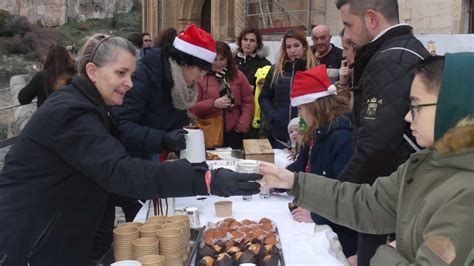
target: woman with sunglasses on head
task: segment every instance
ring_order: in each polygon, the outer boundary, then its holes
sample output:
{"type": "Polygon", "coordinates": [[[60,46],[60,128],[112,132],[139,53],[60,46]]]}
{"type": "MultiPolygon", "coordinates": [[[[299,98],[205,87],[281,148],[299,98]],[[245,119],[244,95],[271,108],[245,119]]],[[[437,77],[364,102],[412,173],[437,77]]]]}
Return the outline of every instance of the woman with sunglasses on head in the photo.
{"type": "Polygon", "coordinates": [[[259,183],[253,182],[262,177],[256,174],[240,174],[224,169],[208,171],[205,165],[191,165],[186,159],[158,164],[129,156],[119,139],[118,121],[110,111],[111,106],[122,104],[124,96],[133,86],[131,75],[135,70],[136,48],[126,39],[97,34],[87,40],[80,52],[78,64],[79,74],[70,84],[50,96],[29,121],[8,153],[0,180],[0,256],[2,265],[87,265],[90,258],[95,235],[105,210],[109,193],[138,198],[174,197],[212,194],[223,196],[259,193],[259,183]]]}
{"type": "Polygon", "coordinates": [[[182,127],[189,124],[188,111],[197,101],[197,92],[194,86],[195,81],[210,69],[216,55],[215,42],[210,34],[192,24],[182,33],[175,37],[173,43],[166,43],[163,47],[148,49],[146,54],[139,61],[135,72],[132,77],[134,88],[125,95],[123,105],[113,108],[113,112],[119,116],[120,120],[121,139],[124,145],[132,156],[147,159],[158,159],[158,155],[162,153],[161,160],[166,159],[167,152],[171,151],[178,152],[186,148],[185,131],[182,127]]]}
{"type": "Polygon", "coordinates": [[[281,43],[280,54],[276,63],[272,66],[267,75],[259,97],[259,104],[266,118],[267,136],[273,148],[280,149],[291,148],[291,144],[288,136],[287,127],[290,120],[297,116],[297,109],[290,106],[290,91],[296,71],[300,71],[308,69],[317,65],[316,60],[309,46],[304,32],[297,30],[291,30],[286,32],[281,43]]]}
{"type": "Polygon", "coordinates": [[[471,227],[474,223],[474,152],[474,93],[472,89],[474,78],[471,72],[474,53],[459,53],[442,56],[430,57],[420,62],[414,69],[415,75],[410,94],[410,110],[405,117],[418,144],[426,149],[412,155],[410,159],[389,176],[378,178],[373,185],[342,182],[310,174],[294,173],[263,162],[260,168],[265,183],[272,187],[290,188],[295,197],[295,203],[319,214],[332,221],[357,231],[372,234],[386,234],[396,231],[396,240],[380,247],[370,261],[372,265],[473,265],[474,240],[471,227]]]}
{"type": "Polygon", "coordinates": [[[198,98],[196,105],[190,110],[200,119],[212,119],[222,127],[223,133],[223,143],[212,143],[212,140],[207,139],[207,147],[211,148],[222,145],[226,147],[231,147],[235,149],[243,149],[243,137],[249,130],[251,124],[254,107],[252,89],[244,74],[235,65],[230,47],[224,42],[216,41],[216,51],[217,55],[210,72],[197,82],[198,98]],[[221,119],[222,122],[214,119],[214,118],[221,119]]]}

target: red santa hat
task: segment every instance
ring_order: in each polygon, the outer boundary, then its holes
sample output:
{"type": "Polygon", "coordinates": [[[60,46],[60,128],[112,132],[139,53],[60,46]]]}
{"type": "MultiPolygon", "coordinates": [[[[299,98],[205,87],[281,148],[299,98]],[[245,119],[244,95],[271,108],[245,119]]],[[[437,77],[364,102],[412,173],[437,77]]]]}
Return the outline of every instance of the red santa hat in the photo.
{"type": "Polygon", "coordinates": [[[185,31],[177,36],[173,42],[173,46],[177,49],[183,52],[201,59],[210,63],[214,62],[216,55],[216,42],[210,34],[193,24],[192,24],[187,27],[185,31]]]}
{"type": "Polygon", "coordinates": [[[326,65],[323,64],[305,71],[300,71],[296,73],[293,83],[292,89],[290,94],[291,102],[291,106],[297,106],[313,102],[320,98],[325,97],[331,95],[336,95],[336,87],[332,83],[329,78],[327,72],[326,65]]]}

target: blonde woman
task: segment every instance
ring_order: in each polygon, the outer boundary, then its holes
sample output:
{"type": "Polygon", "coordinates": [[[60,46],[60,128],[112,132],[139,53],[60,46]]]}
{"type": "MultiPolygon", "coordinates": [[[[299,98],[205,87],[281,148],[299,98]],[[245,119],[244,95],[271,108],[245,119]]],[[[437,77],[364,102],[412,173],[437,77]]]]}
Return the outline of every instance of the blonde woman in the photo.
{"type": "Polygon", "coordinates": [[[260,106],[266,118],[267,128],[267,136],[273,148],[281,149],[286,148],[291,148],[287,128],[289,121],[298,115],[296,108],[291,108],[290,103],[290,90],[296,71],[309,69],[317,64],[313,54],[310,49],[304,33],[298,30],[291,30],[285,33],[281,44],[280,55],[276,63],[272,67],[266,77],[259,99],[260,106]]]}

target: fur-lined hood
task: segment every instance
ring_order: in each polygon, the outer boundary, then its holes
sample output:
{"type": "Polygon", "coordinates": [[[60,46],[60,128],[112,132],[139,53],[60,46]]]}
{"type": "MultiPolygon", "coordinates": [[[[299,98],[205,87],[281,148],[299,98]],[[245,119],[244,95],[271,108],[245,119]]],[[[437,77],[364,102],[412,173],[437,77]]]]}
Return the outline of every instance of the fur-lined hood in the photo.
{"type": "Polygon", "coordinates": [[[435,143],[435,148],[439,153],[443,154],[452,152],[467,148],[474,148],[474,117],[470,117],[462,120],[452,129],[445,133],[441,139],[435,143]]]}
{"type": "MultiPolygon", "coordinates": [[[[260,58],[264,58],[268,56],[269,54],[269,49],[267,46],[263,45],[261,49],[257,50],[256,55],[257,56],[260,58]]],[[[236,43],[232,43],[230,46],[232,51],[232,53],[234,57],[238,55],[238,56],[243,58],[243,54],[241,53],[239,53],[237,44],[236,43]]]]}

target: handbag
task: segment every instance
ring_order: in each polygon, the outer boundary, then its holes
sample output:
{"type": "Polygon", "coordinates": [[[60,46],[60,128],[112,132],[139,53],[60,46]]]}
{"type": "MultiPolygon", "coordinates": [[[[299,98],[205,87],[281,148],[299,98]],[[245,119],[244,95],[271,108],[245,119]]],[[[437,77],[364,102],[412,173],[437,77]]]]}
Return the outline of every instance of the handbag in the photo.
{"type": "Polygon", "coordinates": [[[220,116],[204,119],[198,119],[198,124],[202,129],[204,134],[205,144],[205,148],[212,148],[223,145],[224,135],[224,126],[223,115],[218,115],[220,116]]]}

